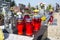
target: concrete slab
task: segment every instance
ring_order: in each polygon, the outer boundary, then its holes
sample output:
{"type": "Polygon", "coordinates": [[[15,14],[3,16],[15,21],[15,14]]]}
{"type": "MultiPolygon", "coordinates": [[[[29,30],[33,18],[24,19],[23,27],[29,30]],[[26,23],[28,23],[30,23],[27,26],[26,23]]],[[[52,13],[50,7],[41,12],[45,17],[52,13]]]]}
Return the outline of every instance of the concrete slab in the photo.
{"type": "Polygon", "coordinates": [[[33,40],[33,37],[25,36],[22,35],[10,34],[5,33],[5,40],[33,40]]]}
{"type": "Polygon", "coordinates": [[[48,31],[47,29],[48,33],[48,38],[50,38],[50,40],[60,40],[60,14],[58,13],[54,13],[54,19],[57,19],[57,25],[48,25],[48,31]]]}

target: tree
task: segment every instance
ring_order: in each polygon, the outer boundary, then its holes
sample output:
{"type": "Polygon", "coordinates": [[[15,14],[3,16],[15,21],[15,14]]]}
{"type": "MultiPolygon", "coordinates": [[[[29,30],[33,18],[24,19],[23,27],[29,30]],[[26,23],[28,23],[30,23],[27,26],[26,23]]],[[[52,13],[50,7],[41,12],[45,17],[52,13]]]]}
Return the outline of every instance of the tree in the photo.
{"type": "Polygon", "coordinates": [[[35,10],[35,8],[33,7],[31,7],[31,10],[35,10]]]}
{"type": "Polygon", "coordinates": [[[57,2],[56,4],[56,12],[58,12],[60,8],[60,6],[57,2]]]}
{"type": "Polygon", "coordinates": [[[49,11],[51,9],[52,9],[54,8],[50,5],[48,5],[46,10],[49,11]]]}
{"type": "Polygon", "coordinates": [[[7,2],[11,2],[11,0],[4,0],[7,2]]]}
{"type": "Polygon", "coordinates": [[[19,4],[20,10],[21,10],[25,9],[25,5],[23,4],[19,4]]]}
{"type": "Polygon", "coordinates": [[[5,0],[3,1],[10,2],[10,7],[12,7],[16,5],[14,0],[5,0]]]}
{"type": "Polygon", "coordinates": [[[45,4],[40,4],[41,9],[44,9],[45,8],[45,4]]]}
{"type": "Polygon", "coordinates": [[[38,10],[38,5],[36,7],[38,10]]]}
{"type": "Polygon", "coordinates": [[[30,9],[31,6],[29,2],[28,6],[30,9]]]}
{"type": "Polygon", "coordinates": [[[16,5],[14,0],[10,3],[12,4],[9,6],[12,7],[16,5]]]}

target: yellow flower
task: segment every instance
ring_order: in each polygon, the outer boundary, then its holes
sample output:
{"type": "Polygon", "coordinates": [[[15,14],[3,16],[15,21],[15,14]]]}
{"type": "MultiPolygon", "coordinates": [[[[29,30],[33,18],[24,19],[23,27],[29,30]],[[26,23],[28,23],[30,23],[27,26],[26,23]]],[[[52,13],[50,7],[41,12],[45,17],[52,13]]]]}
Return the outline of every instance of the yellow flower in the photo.
{"type": "Polygon", "coordinates": [[[48,11],[52,12],[54,10],[52,8],[48,11]]]}
{"type": "Polygon", "coordinates": [[[36,10],[32,10],[35,12],[39,12],[39,10],[35,9],[36,10]]]}
{"type": "Polygon", "coordinates": [[[13,10],[13,7],[11,7],[10,10],[13,10]]]}
{"type": "Polygon", "coordinates": [[[46,16],[42,16],[41,19],[43,21],[47,20],[46,19],[46,16]]]}

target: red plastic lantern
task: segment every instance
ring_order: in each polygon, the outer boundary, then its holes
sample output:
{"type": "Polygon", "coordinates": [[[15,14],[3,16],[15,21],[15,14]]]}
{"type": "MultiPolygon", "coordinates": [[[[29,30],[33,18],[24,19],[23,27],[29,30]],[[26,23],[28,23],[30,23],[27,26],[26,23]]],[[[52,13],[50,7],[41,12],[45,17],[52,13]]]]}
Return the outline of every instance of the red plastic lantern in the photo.
{"type": "Polygon", "coordinates": [[[32,27],[31,20],[30,19],[26,19],[25,21],[26,31],[26,35],[28,36],[32,36],[33,32],[32,34],[33,29],[32,31],[33,28],[32,27]]]}
{"type": "Polygon", "coordinates": [[[38,31],[40,29],[41,25],[41,19],[35,19],[35,17],[32,21],[32,23],[34,27],[34,31],[38,31]]]}
{"type": "Polygon", "coordinates": [[[21,35],[23,34],[23,30],[24,24],[22,20],[21,22],[17,22],[17,26],[18,34],[21,35]]]}

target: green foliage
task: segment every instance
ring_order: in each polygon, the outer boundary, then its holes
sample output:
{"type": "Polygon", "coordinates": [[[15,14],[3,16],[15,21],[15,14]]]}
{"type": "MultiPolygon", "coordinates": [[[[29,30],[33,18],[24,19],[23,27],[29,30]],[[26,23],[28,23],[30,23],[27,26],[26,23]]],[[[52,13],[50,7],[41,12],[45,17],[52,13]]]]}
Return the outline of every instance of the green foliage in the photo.
{"type": "Polygon", "coordinates": [[[24,11],[29,13],[30,11],[31,10],[26,10],[24,11]]]}
{"type": "Polygon", "coordinates": [[[36,7],[38,10],[38,5],[36,7]]]}
{"type": "Polygon", "coordinates": [[[35,8],[33,7],[31,7],[31,10],[35,10],[35,8]]]}
{"type": "Polygon", "coordinates": [[[11,0],[4,0],[7,2],[11,2],[11,0]]]}
{"type": "Polygon", "coordinates": [[[29,2],[28,6],[30,9],[31,6],[29,2]]]}
{"type": "Polygon", "coordinates": [[[45,6],[44,3],[41,7],[42,8],[46,7],[45,6]]]}
{"type": "Polygon", "coordinates": [[[16,5],[15,2],[16,1],[12,1],[10,6],[12,7],[16,5]]]}
{"type": "Polygon", "coordinates": [[[6,2],[10,2],[10,7],[12,7],[16,5],[14,0],[13,1],[11,0],[5,0],[6,2]]]}
{"type": "Polygon", "coordinates": [[[48,10],[52,9],[54,8],[50,5],[48,5],[46,10],[50,11],[48,10]]]}

